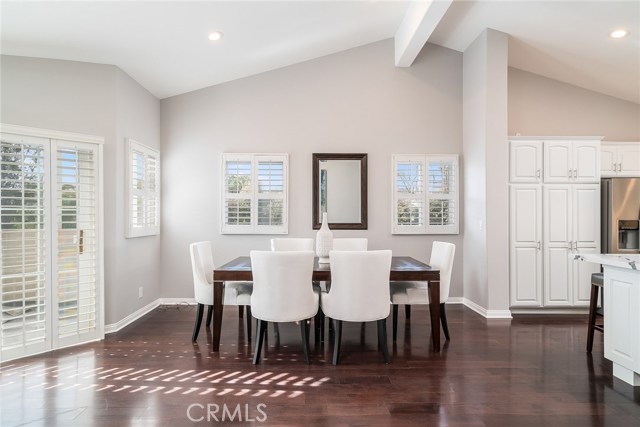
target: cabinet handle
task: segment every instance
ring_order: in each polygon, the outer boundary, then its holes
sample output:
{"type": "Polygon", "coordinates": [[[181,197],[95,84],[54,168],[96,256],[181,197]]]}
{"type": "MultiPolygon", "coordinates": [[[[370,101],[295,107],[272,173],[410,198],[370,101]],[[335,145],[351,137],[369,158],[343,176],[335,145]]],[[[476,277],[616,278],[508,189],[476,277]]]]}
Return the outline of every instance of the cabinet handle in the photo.
{"type": "Polygon", "coordinates": [[[572,176],[572,169],[569,169],[568,174],[568,178],[571,178],[572,176]]]}
{"type": "Polygon", "coordinates": [[[541,174],[541,170],[539,169],[537,169],[536,172],[536,177],[539,178],[540,178],[541,174]]]}
{"type": "Polygon", "coordinates": [[[536,246],[537,250],[540,250],[541,248],[541,242],[539,241],[537,241],[537,245],[536,246]]]}
{"type": "Polygon", "coordinates": [[[622,167],[621,163],[618,163],[618,171],[622,171],[622,167]]]}
{"type": "Polygon", "coordinates": [[[617,163],[612,163],[612,167],[611,170],[615,172],[617,169],[617,163]]]}
{"type": "Polygon", "coordinates": [[[573,175],[574,179],[577,178],[577,169],[573,169],[573,175]]]}

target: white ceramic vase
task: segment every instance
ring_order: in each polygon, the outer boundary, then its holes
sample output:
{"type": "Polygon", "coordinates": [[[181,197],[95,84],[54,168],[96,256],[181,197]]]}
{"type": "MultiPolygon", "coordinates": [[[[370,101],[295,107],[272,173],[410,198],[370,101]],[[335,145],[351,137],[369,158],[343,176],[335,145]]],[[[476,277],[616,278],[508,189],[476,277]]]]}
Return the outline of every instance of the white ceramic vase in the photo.
{"type": "Polygon", "coordinates": [[[329,253],[332,248],[333,239],[333,235],[331,231],[328,226],[327,214],[328,213],[324,212],[322,218],[322,223],[321,227],[317,233],[316,238],[316,254],[319,258],[318,262],[324,264],[329,263],[329,253]]]}

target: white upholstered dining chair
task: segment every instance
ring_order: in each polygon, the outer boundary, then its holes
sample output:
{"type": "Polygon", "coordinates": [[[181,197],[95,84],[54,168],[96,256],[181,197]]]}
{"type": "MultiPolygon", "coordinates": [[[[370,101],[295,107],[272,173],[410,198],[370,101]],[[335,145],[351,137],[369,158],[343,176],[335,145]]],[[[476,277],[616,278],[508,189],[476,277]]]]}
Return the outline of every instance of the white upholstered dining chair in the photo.
{"type": "Polygon", "coordinates": [[[259,361],[268,322],[300,322],[305,362],[309,365],[308,320],[314,317],[318,311],[319,303],[318,291],[311,286],[314,264],[314,251],[250,251],[253,276],[253,291],[251,298],[252,314],[258,320],[257,337],[253,361],[256,365],[259,361]]]}
{"type": "MultiPolygon", "coordinates": [[[[368,243],[368,238],[334,238],[332,242],[332,250],[341,251],[367,251],[368,243]]],[[[316,342],[319,338],[323,343],[325,331],[324,327],[325,323],[325,317],[321,308],[315,320],[316,330],[315,328],[316,342]]],[[[330,321],[330,330],[332,330],[333,322],[330,321]]],[[[327,290],[329,285],[327,283],[323,290],[327,290]]]]}
{"type": "MultiPolygon", "coordinates": [[[[206,326],[209,327],[211,322],[213,305],[213,274],[214,266],[211,243],[207,240],[190,244],[190,250],[194,287],[194,293],[197,304],[197,310],[196,321],[192,336],[192,342],[196,341],[200,330],[205,304],[208,308],[206,326]]],[[[251,316],[250,301],[252,286],[251,282],[225,282],[223,305],[229,305],[246,306],[247,310],[247,332],[250,340],[251,334],[251,316]]]]}
{"type": "Polygon", "coordinates": [[[342,325],[342,321],[357,322],[377,321],[378,341],[383,353],[385,363],[389,363],[389,357],[386,333],[386,320],[390,311],[389,279],[392,253],[389,249],[380,251],[330,251],[330,258],[332,285],[328,292],[321,292],[321,306],[326,316],[335,321],[333,365],[338,365],[340,356],[342,325]]]}
{"type": "MultiPolygon", "coordinates": [[[[440,271],[440,319],[446,340],[450,339],[445,310],[445,304],[449,295],[453,262],[455,253],[455,246],[453,243],[434,241],[432,245],[431,257],[429,265],[440,271]]],[[[403,304],[406,306],[421,304],[429,304],[428,282],[398,282],[390,282],[391,303],[393,304],[393,341],[395,342],[397,338],[397,329],[398,305],[403,304]]]]}

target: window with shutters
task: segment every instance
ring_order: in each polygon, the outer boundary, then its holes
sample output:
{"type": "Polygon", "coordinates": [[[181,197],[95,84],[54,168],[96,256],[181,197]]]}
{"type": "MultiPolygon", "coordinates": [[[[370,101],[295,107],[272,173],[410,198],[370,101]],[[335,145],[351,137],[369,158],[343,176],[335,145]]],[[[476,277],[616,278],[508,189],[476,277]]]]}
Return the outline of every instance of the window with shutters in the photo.
{"type": "Polygon", "coordinates": [[[127,238],[155,235],[160,233],[160,156],[158,151],[128,138],[128,177],[127,182],[128,194],[127,198],[128,204],[128,217],[127,238]]]}
{"type": "Polygon", "coordinates": [[[287,180],[288,154],[244,154],[224,153],[222,157],[222,205],[221,233],[226,234],[288,234],[287,195],[288,189],[287,180]]]}
{"type": "Polygon", "coordinates": [[[392,234],[459,234],[459,190],[458,155],[392,155],[393,171],[392,196],[393,203],[392,214],[392,234]]]}

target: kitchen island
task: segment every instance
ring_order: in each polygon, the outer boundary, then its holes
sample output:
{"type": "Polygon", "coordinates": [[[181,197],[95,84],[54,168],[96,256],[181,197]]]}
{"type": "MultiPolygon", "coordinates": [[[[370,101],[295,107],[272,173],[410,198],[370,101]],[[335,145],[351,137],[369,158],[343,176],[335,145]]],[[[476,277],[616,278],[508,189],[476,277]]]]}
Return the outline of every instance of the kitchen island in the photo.
{"type": "Polygon", "coordinates": [[[640,254],[585,254],[575,254],[576,259],[588,262],[602,264],[604,271],[604,316],[605,320],[604,341],[604,356],[613,362],[613,375],[631,385],[640,387],[640,254]]]}

